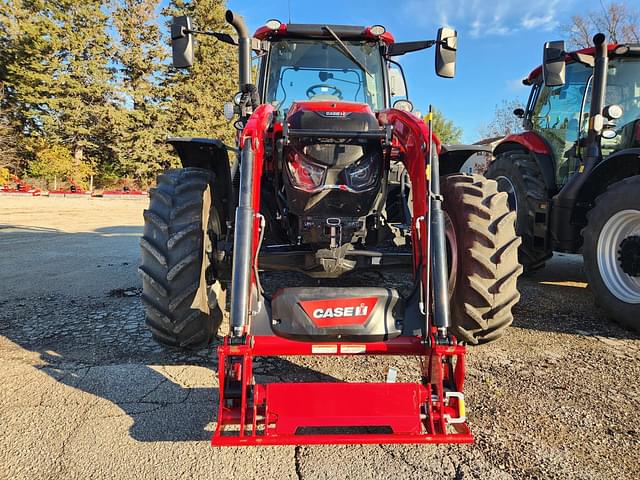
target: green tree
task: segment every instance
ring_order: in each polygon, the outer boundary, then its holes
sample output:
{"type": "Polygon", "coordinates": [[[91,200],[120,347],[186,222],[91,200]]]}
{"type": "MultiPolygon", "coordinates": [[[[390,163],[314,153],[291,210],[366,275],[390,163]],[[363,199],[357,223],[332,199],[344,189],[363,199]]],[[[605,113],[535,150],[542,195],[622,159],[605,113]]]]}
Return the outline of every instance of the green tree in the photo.
{"type": "Polygon", "coordinates": [[[52,144],[43,140],[37,140],[32,147],[35,159],[29,163],[28,173],[34,177],[43,179],[48,182],[55,180],[71,180],[86,186],[86,180],[92,173],[91,169],[85,162],[78,165],[71,151],[67,146],[58,144],[52,144]]]}
{"type": "Polygon", "coordinates": [[[456,126],[454,122],[446,118],[440,110],[433,108],[433,129],[440,141],[444,144],[453,144],[460,143],[463,133],[462,129],[456,126]]]}
{"type": "Polygon", "coordinates": [[[116,169],[122,174],[139,179],[148,179],[160,170],[169,166],[172,159],[166,142],[167,132],[167,119],[165,93],[160,81],[166,74],[167,53],[156,14],[157,0],[119,0],[114,4],[113,23],[120,39],[115,49],[116,53],[119,85],[119,91],[122,96],[122,108],[112,120],[117,137],[113,148],[117,161],[116,169]]]}
{"type": "MultiPolygon", "coordinates": [[[[0,169],[13,172],[14,174],[18,174],[21,166],[20,149],[20,139],[10,124],[6,109],[0,104],[0,169]]],[[[0,99],[2,98],[0,90],[0,99]]]]}
{"type": "Polygon", "coordinates": [[[11,119],[21,126],[22,133],[29,134],[35,131],[40,131],[44,128],[42,117],[51,112],[48,103],[55,93],[51,90],[56,69],[60,67],[59,46],[60,29],[55,21],[53,12],[42,2],[23,0],[9,0],[0,2],[0,79],[3,89],[2,105],[7,108],[11,119]]]}
{"type": "MultiPolygon", "coordinates": [[[[223,117],[223,105],[225,101],[230,101],[237,91],[237,48],[221,42],[210,36],[197,36],[194,66],[187,72],[170,69],[166,84],[170,100],[168,112],[173,124],[171,133],[175,135],[214,137],[219,138],[232,145],[234,141],[235,131],[230,123],[223,117]]],[[[224,20],[225,4],[224,0],[202,0],[195,2],[187,2],[175,0],[165,14],[184,14],[192,16],[197,29],[232,32],[224,20]]]]}
{"type": "Polygon", "coordinates": [[[3,55],[7,63],[2,70],[6,102],[21,134],[45,139],[50,144],[66,145],[72,152],[76,168],[80,170],[97,165],[108,152],[111,131],[108,120],[115,106],[112,80],[112,47],[107,30],[107,0],[59,0],[54,2],[39,0],[8,0],[0,4],[0,28],[7,36],[2,42],[10,51],[3,55]]]}

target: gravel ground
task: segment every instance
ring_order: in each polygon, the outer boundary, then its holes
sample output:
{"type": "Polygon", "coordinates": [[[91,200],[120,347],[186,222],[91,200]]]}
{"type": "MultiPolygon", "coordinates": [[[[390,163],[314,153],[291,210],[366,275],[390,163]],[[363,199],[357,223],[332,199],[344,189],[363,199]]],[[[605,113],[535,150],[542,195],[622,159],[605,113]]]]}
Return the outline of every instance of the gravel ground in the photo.
{"type": "MultiPolygon", "coordinates": [[[[524,300],[516,307],[514,325],[500,342],[470,351],[468,357],[467,406],[476,443],[463,446],[335,446],[236,448],[212,449],[208,443],[215,420],[217,393],[214,348],[187,353],[157,346],[144,327],[136,268],[144,200],[20,198],[0,196],[0,380],[0,479],[72,478],[185,478],[201,476],[224,478],[384,478],[485,479],[638,479],[640,458],[639,396],[640,338],[608,321],[593,305],[593,298],[586,287],[580,256],[557,256],[545,269],[520,282],[524,300]]],[[[312,358],[266,359],[256,367],[262,378],[336,379],[382,381],[390,365],[398,369],[401,380],[416,374],[417,368],[412,358],[312,358]]],[[[265,277],[267,287],[281,283],[282,276],[265,277]]],[[[358,281],[374,284],[381,278],[367,275],[358,281]]]]}

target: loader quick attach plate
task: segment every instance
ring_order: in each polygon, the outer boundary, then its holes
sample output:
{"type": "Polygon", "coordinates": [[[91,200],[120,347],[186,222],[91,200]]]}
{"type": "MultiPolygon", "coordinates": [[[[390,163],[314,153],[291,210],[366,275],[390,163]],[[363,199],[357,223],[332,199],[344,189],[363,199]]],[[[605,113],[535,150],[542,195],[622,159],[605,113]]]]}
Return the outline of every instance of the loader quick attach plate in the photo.
{"type": "Polygon", "coordinates": [[[464,403],[462,392],[464,373],[464,347],[460,345],[436,345],[427,348],[420,337],[401,336],[388,341],[357,344],[349,342],[302,342],[289,340],[275,336],[247,337],[245,344],[233,345],[227,340],[218,350],[219,362],[220,399],[216,429],[212,439],[213,446],[333,444],[428,443],[469,443],[474,440],[466,423],[464,403]],[[422,383],[340,383],[336,382],[284,383],[257,384],[252,374],[252,360],[254,356],[291,355],[310,355],[319,353],[333,355],[373,354],[382,355],[415,355],[421,357],[422,383]]]}
{"type": "Polygon", "coordinates": [[[320,287],[312,288],[284,288],[275,294],[272,300],[272,329],[277,335],[287,338],[305,341],[325,341],[334,340],[367,342],[385,340],[397,337],[401,334],[404,311],[404,303],[396,290],[387,288],[363,288],[359,287],[341,288],[320,287]]]}

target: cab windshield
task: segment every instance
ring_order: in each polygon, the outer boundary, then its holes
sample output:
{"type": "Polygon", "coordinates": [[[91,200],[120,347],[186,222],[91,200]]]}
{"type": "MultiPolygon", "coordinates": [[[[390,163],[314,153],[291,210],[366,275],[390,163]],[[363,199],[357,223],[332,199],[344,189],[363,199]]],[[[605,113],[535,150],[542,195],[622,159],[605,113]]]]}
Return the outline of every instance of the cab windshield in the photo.
{"type": "Polygon", "coordinates": [[[377,42],[359,41],[342,41],[358,62],[354,62],[338,42],[329,40],[322,41],[310,40],[285,39],[273,42],[268,61],[266,84],[266,101],[285,113],[294,101],[308,100],[325,101],[346,101],[366,103],[374,110],[384,109],[385,97],[381,53],[377,42]]]}

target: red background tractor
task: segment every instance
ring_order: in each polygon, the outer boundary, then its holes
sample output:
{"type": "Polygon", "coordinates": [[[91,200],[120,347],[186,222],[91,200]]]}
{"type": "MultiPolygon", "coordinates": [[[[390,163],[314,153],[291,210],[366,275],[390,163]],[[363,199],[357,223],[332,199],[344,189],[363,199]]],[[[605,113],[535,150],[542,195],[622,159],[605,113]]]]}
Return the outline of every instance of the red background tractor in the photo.
{"type": "Polygon", "coordinates": [[[499,188],[509,194],[510,207],[517,212],[517,230],[523,240],[520,250],[520,259],[526,270],[543,266],[553,251],[583,254],[587,276],[596,300],[611,317],[633,329],[640,330],[640,45],[608,45],[603,34],[596,34],[593,47],[571,53],[564,52],[564,42],[550,42],[545,44],[543,65],[533,70],[523,83],[532,86],[527,108],[514,111],[524,120],[525,132],[507,136],[494,150],[495,159],[485,175],[498,181],[499,188]]]}

